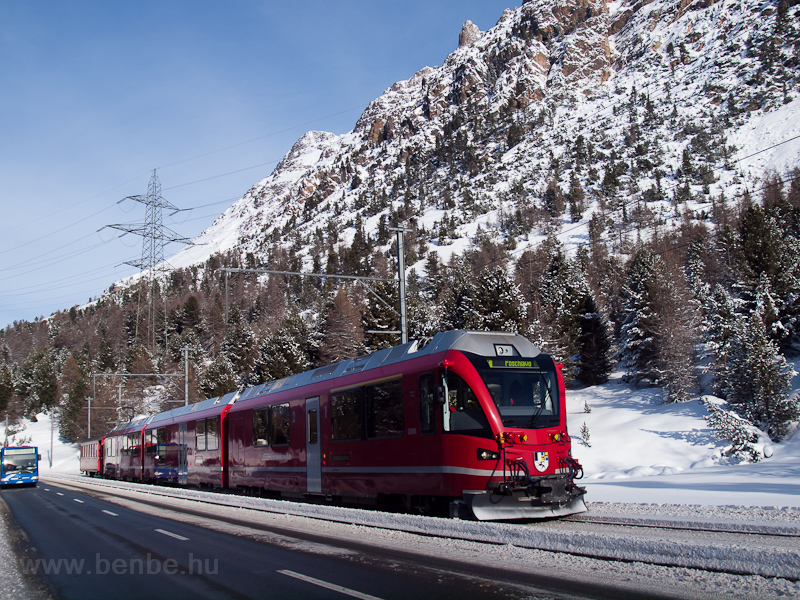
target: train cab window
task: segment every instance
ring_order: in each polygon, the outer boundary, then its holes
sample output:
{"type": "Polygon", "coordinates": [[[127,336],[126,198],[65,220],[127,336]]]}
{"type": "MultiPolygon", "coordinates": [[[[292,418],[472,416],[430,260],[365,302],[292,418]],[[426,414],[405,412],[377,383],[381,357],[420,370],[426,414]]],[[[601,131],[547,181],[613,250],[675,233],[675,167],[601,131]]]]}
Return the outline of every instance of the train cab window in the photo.
{"type": "Polygon", "coordinates": [[[253,446],[268,446],[269,421],[269,413],[267,408],[253,411],[253,446]]]}
{"type": "Polygon", "coordinates": [[[444,406],[443,421],[445,431],[455,432],[481,436],[491,436],[491,432],[487,418],[474,392],[460,376],[450,371],[446,371],[442,378],[445,389],[446,401],[444,406]]]}
{"type": "Polygon", "coordinates": [[[331,394],[332,440],[356,440],[362,438],[362,418],[363,388],[331,394]]]}
{"type": "Polygon", "coordinates": [[[493,368],[479,371],[493,399],[504,425],[511,427],[534,428],[543,428],[556,426],[560,423],[559,404],[559,390],[554,370],[512,369],[493,368]]]}
{"type": "Polygon", "coordinates": [[[366,421],[366,432],[367,438],[400,437],[403,433],[403,406],[402,379],[397,379],[365,387],[366,421]]]}
{"type": "Polygon", "coordinates": [[[435,379],[433,373],[427,373],[420,376],[419,383],[420,417],[421,429],[422,433],[431,433],[435,431],[435,414],[436,409],[435,398],[435,379]]]}
{"type": "Polygon", "coordinates": [[[288,403],[271,406],[269,410],[270,422],[270,442],[271,446],[286,445],[290,444],[290,407],[288,403]]]}

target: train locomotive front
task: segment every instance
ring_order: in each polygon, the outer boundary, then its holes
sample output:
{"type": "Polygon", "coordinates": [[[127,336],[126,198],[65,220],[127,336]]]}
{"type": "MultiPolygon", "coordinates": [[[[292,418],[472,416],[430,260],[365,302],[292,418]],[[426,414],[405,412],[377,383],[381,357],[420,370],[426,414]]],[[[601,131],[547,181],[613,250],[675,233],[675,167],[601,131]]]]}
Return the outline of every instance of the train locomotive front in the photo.
{"type": "Polygon", "coordinates": [[[561,516],[585,511],[584,489],[574,483],[582,474],[581,465],[571,456],[571,440],[567,431],[565,395],[561,367],[521,336],[495,333],[465,332],[451,346],[440,363],[440,385],[436,392],[436,404],[441,405],[443,464],[449,472],[450,494],[460,497],[451,504],[451,515],[471,515],[480,520],[538,518],[561,516]]]}

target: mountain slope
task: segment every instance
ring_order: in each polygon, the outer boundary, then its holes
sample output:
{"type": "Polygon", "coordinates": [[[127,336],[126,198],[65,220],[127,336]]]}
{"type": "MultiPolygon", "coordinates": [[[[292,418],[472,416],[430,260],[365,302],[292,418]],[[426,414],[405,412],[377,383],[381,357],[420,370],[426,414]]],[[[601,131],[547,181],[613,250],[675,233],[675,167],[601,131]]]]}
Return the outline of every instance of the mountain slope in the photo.
{"type": "Polygon", "coordinates": [[[783,174],[800,163],[800,141],[769,147],[800,135],[797,102],[798,74],[797,8],[786,3],[727,0],[609,2],[565,0],[555,3],[535,1],[504,13],[494,28],[482,33],[468,21],[461,31],[458,48],[438,67],[426,67],[372,101],[348,135],[309,132],[299,140],[270,176],[255,185],[195,241],[206,245],[185,249],[169,261],[176,267],[199,263],[215,252],[236,248],[243,254],[251,251],[261,264],[269,264],[275,244],[295,245],[308,268],[315,236],[331,246],[352,241],[354,215],[363,216],[365,230],[374,237],[381,219],[409,221],[423,240],[421,246],[448,256],[450,239],[472,234],[477,224],[524,243],[535,243],[554,230],[564,242],[585,243],[587,232],[557,208],[546,215],[545,195],[548,187],[568,196],[573,175],[588,195],[586,209],[572,219],[585,225],[599,203],[609,223],[624,221],[627,204],[643,202],[656,214],[675,222],[674,204],[689,200],[688,210],[698,210],[722,192],[728,199],[755,184],[768,168],[783,174]],[[447,215],[454,219],[455,235],[440,237],[434,225],[447,215]]]}

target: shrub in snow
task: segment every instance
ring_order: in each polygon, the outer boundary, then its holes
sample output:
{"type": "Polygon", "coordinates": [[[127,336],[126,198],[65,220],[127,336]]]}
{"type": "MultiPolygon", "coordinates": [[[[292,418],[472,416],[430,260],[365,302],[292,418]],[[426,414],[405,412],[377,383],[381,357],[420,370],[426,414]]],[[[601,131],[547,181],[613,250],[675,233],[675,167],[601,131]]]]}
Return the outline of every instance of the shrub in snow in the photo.
{"type": "Polygon", "coordinates": [[[731,446],[724,451],[725,455],[744,459],[755,463],[764,456],[758,445],[760,431],[746,420],[740,417],[733,412],[721,408],[709,399],[704,399],[704,403],[709,412],[704,418],[716,435],[722,439],[731,442],[731,446]]]}
{"type": "Polygon", "coordinates": [[[586,423],[584,422],[581,427],[580,431],[582,444],[586,447],[591,447],[589,429],[586,423]]]}

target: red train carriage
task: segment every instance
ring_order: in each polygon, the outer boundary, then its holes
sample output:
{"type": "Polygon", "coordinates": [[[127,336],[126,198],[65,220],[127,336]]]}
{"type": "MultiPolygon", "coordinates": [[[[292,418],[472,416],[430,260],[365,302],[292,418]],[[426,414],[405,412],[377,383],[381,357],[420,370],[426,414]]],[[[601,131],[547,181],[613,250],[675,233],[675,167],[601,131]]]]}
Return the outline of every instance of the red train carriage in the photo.
{"type": "Polygon", "coordinates": [[[245,391],[232,405],[227,416],[229,485],[292,494],[320,494],[352,501],[396,497],[423,508],[450,501],[454,512],[464,506],[480,519],[519,518],[568,514],[585,510],[583,490],[573,483],[579,466],[570,454],[563,381],[559,367],[521,336],[503,333],[452,331],[439,334],[426,345],[414,342],[321,368],[245,391]]]}
{"type": "Polygon", "coordinates": [[[104,437],[103,442],[104,453],[103,477],[133,481],[141,480],[142,466],[142,431],[149,418],[143,417],[116,427],[104,437]]]}
{"type": "Polygon", "coordinates": [[[106,476],[235,488],[290,497],[319,496],[335,501],[377,502],[387,497],[424,510],[449,505],[451,514],[471,514],[480,520],[555,516],[584,511],[583,490],[573,482],[581,467],[571,456],[571,443],[567,431],[564,386],[559,366],[520,335],[489,332],[450,331],[438,334],[427,343],[413,342],[177,409],[117,428],[107,436],[106,444],[127,451],[119,457],[106,451],[106,476]]]}
{"type": "Polygon", "coordinates": [[[224,453],[227,449],[223,443],[222,423],[228,407],[238,394],[232,393],[222,397],[213,398],[158,414],[148,420],[143,431],[143,480],[148,481],[212,487],[222,487],[227,485],[227,478],[224,468],[224,453]]]}

